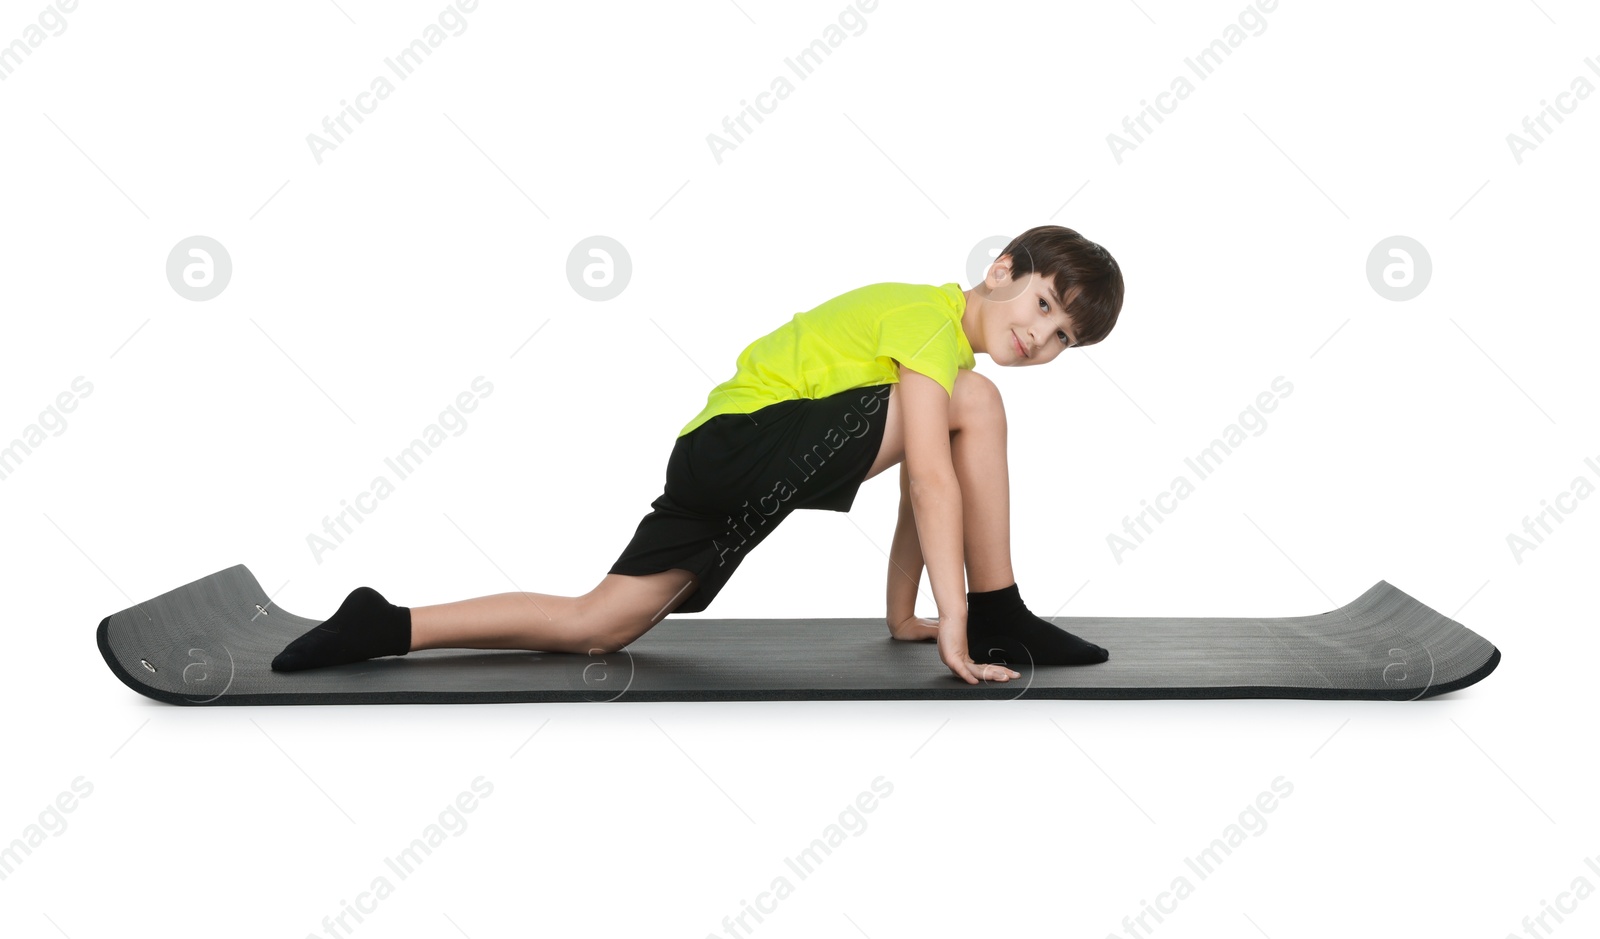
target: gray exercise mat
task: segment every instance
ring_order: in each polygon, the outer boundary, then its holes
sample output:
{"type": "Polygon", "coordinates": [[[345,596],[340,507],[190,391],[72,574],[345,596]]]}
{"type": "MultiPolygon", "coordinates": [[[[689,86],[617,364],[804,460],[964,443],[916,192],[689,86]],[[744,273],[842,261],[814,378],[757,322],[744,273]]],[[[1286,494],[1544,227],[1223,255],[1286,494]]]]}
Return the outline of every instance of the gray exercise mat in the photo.
{"type": "Polygon", "coordinates": [[[288,673],[271,672],[269,662],[289,641],[320,623],[277,608],[249,570],[241,563],[104,618],[97,630],[98,647],[111,670],[129,687],[161,702],[188,705],[467,703],[584,701],[867,700],[946,698],[1281,698],[1415,700],[1467,687],[1494,671],[1501,653],[1484,638],[1381,581],[1341,609],[1313,615],[1275,618],[1055,617],[1049,621],[1110,650],[1110,660],[1098,665],[1042,667],[1010,662],[1023,678],[970,685],[957,679],[940,660],[935,643],[891,640],[882,618],[754,619],[667,618],[620,653],[590,656],[503,650],[427,650],[346,665],[288,673]]]}

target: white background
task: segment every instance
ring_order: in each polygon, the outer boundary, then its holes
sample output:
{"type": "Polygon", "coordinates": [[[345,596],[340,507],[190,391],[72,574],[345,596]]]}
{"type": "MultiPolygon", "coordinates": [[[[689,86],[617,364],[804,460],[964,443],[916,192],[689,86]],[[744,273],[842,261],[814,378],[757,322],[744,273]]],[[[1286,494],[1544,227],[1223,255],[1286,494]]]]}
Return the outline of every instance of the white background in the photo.
{"type": "MultiPolygon", "coordinates": [[[[10,441],[81,374],[94,385],[67,423],[0,483],[6,628],[0,842],[18,837],[80,775],[94,789],[0,886],[7,936],[314,935],[479,775],[495,787],[450,840],[346,936],[725,935],[723,921],[786,875],[795,889],[744,936],[1028,934],[1171,936],[1507,935],[1582,878],[1600,885],[1590,765],[1598,499],[1585,499],[1537,549],[1516,557],[1506,539],[1582,476],[1599,482],[1592,268],[1600,101],[1589,97],[1518,163],[1505,139],[1600,58],[1600,18],[1580,2],[1280,4],[1205,82],[1183,64],[1238,19],[1243,2],[917,4],[887,0],[719,164],[706,139],[839,17],[843,3],[519,4],[488,0],[319,165],[305,140],[439,16],[443,3],[315,0],[287,5],[84,3],[2,82],[0,440],[10,441]],[[879,280],[972,286],[965,260],[978,242],[1043,224],[1066,224],[1109,248],[1126,274],[1127,301],[1111,338],[1038,369],[977,368],[1002,388],[1010,424],[1014,569],[1024,599],[1041,616],[1294,615],[1333,609],[1383,579],[1491,640],[1505,660],[1481,685],[1419,704],[1282,700],[653,704],[179,709],[138,697],[107,672],[92,635],[102,617],[217,570],[246,562],[284,610],[324,618],[360,583],[408,607],[519,589],[576,595],[597,583],[659,491],[670,442],[751,340],[832,296],[879,280]],[[320,564],[305,542],[480,374],[495,385],[468,424],[320,564]],[[1279,375],[1294,392],[1136,551],[1114,559],[1107,540],[1279,375]],[[587,301],[567,282],[567,253],[594,233],[616,238],[632,257],[632,280],[615,300],[587,301]],[[196,233],[219,239],[235,267],[220,297],[190,302],[166,282],[168,251],[196,233]],[[1366,280],[1367,253],[1396,233],[1426,246],[1434,278],[1416,300],[1383,300],[1366,280]],[[880,776],[893,786],[851,838],[803,881],[784,866],[880,776]],[[1293,788],[1219,870],[1203,880],[1185,866],[1280,777],[1293,788]],[[1105,138],[1182,73],[1196,90],[1118,164],[1105,138]],[[1195,888],[1148,928],[1123,926],[1182,876],[1195,888]]],[[[897,493],[889,472],[865,485],[851,514],[800,512],[747,560],[704,617],[880,616],[897,493]]],[[[0,43],[23,37],[42,2],[0,3],[0,43]]],[[[1569,896],[1559,935],[1592,934],[1600,908],[1569,896]]]]}

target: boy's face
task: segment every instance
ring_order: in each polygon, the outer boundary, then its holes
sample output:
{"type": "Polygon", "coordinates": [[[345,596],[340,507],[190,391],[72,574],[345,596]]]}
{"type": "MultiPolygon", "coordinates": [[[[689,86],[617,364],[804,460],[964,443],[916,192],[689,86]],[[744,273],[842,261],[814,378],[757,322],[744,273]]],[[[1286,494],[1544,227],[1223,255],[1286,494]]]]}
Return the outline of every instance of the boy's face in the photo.
{"type": "Polygon", "coordinates": [[[1047,364],[1078,339],[1070,317],[1065,310],[1065,305],[1073,300],[1079,288],[1074,287],[1065,298],[1056,296],[1052,280],[1032,272],[1019,281],[1011,280],[1009,258],[1001,258],[991,267],[985,281],[991,293],[984,301],[981,325],[986,353],[1001,366],[1029,366],[1047,364]]]}

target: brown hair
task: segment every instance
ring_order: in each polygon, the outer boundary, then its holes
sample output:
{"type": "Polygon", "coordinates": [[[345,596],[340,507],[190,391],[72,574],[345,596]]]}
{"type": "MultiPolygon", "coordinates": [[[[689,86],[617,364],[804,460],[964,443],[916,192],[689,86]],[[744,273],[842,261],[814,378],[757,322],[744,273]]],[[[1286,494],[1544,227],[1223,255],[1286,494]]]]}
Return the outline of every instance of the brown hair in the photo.
{"type": "Polygon", "coordinates": [[[1011,277],[1019,280],[1036,271],[1042,278],[1052,279],[1057,295],[1065,299],[1073,287],[1083,288],[1067,307],[1075,335],[1074,348],[1098,343],[1110,333],[1117,320],[1123,301],[1124,285],[1119,265],[1106,249],[1071,229],[1056,225],[1034,227],[1015,238],[1000,254],[1011,256],[1011,277]]]}

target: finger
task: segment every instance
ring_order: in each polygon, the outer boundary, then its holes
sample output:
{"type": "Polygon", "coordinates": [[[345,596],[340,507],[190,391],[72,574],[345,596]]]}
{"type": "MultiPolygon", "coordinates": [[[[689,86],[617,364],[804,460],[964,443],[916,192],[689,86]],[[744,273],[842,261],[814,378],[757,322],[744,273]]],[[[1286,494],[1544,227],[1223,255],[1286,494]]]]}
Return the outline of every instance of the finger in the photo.
{"type": "Polygon", "coordinates": [[[978,663],[974,662],[975,665],[980,665],[985,675],[990,674],[991,669],[995,675],[1003,675],[1007,678],[1021,678],[1020,673],[1001,663],[978,663]]]}
{"type": "Polygon", "coordinates": [[[969,654],[967,662],[982,681],[1003,681],[1008,679],[992,663],[979,663],[971,659],[969,654]]]}
{"type": "Polygon", "coordinates": [[[1014,678],[1021,678],[1020,673],[1005,666],[993,663],[988,663],[983,665],[985,678],[993,677],[995,680],[1004,681],[1008,681],[1014,678]]]}
{"type": "Polygon", "coordinates": [[[1006,670],[998,668],[992,665],[984,665],[984,678],[987,680],[1008,681],[1010,676],[1006,670]]]}

